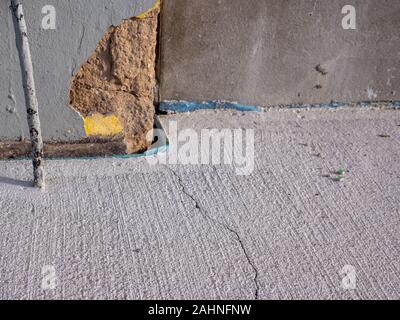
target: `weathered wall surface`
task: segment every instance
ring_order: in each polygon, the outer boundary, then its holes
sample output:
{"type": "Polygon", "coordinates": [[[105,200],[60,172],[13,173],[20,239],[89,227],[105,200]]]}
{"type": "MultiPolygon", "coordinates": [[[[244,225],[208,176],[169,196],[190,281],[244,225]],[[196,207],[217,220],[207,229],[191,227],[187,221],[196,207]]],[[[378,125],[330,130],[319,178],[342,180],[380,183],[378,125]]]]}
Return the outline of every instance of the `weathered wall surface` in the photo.
{"type": "Polygon", "coordinates": [[[330,0],[200,0],[164,0],[162,20],[161,99],[198,101],[222,99],[248,104],[269,105],[300,103],[320,103],[333,101],[400,100],[400,0],[330,0]],[[349,4],[356,8],[356,30],[344,30],[342,26],[342,7],[349,4]]]}
{"type": "Polygon", "coordinates": [[[121,24],[109,28],[97,47],[95,52],[73,77],[70,93],[70,105],[84,117],[85,131],[89,136],[99,136],[98,127],[106,132],[107,137],[123,134],[128,153],[144,151],[150,147],[151,142],[147,138],[147,134],[153,129],[155,109],[154,103],[155,99],[156,75],[156,57],[160,7],[160,3],[156,2],[153,8],[140,16],[124,20],[121,24]],[[119,124],[119,132],[113,124],[110,131],[108,125],[98,125],[111,120],[119,124]],[[90,123],[95,122],[94,128],[90,123]]]}
{"type": "MultiPolygon", "coordinates": [[[[191,101],[220,100],[236,101],[243,104],[270,105],[300,103],[317,103],[335,101],[400,100],[400,0],[351,0],[356,9],[356,30],[343,30],[342,25],[342,7],[350,3],[346,0],[280,0],[164,0],[162,14],[161,57],[160,72],[161,88],[160,92],[161,100],[187,100],[191,101]]],[[[148,10],[156,0],[22,0],[28,23],[43,130],[45,140],[77,140],[86,136],[82,118],[70,107],[68,94],[72,76],[94,51],[110,25],[118,25],[124,19],[148,10]],[[56,30],[43,30],[41,26],[43,15],[42,9],[47,4],[56,8],[56,30]]],[[[14,33],[8,0],[0,0],[0,140],[17,139],[21,136],[28,136],[18,56],[15,47],[14,33]]]]}
{"type": "MultiPolygon", "coordinates": [[[[45,140],[75,140],[85,137],[82,118],[69,105],[69,92],[71,77],[93,52],[109,26],[119,24],[122,20],[139,14],[148,9],[154,4],[154,0],[26,0],[22,1],[29,29],[32,55],[34,63],[36,86],[40,108],[40,113],[45,140]],[[42,30],[42,18],[46,15],[41,12],[44,5],[52,5],[56,10],[56,30],[42,30]]],[[[20,70],[18,56],[15,46],[15,35],[8,0],[0,0],[0,139],[17,139],[22,135],[28,137],[20,70]]]]}

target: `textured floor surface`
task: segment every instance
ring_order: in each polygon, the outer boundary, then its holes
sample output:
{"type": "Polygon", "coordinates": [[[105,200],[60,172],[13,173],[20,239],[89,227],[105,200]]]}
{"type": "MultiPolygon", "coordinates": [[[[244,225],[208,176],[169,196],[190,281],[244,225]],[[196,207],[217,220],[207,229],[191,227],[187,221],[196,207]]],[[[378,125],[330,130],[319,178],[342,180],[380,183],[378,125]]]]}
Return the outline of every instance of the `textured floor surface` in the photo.
{"type": "Polygon", "coordinates": [[[372,109],[349,109],[335,111],[323,110],[305,111],[275,110],[262,113],[218,112],[214,111],[165,116],[161,119],[168,130],[170,121],[178,121],[178,128],[240,128],[255,129],[255,166],[252,175],[237,176],[233,167],[221,165],[151,166],[146,159],[47,161],[48,187],[43,193],[29,188],[31,167],[28,161],[0,162],[0,299],[99,299],[103,298],[134,299],[367,299],[400,299],[400,111],[372,109]],[[356,277],[356,290],[345,290],[342,284],[345,276],[340,271],[347,265],[353,265],[356,277]],[[56,287],[53,291],[42,286],[49,274],[45,266],[54,267],[56,287]],[[335,182],[335,171],[342,166],[349,170],[343,182],[335,182]]]}

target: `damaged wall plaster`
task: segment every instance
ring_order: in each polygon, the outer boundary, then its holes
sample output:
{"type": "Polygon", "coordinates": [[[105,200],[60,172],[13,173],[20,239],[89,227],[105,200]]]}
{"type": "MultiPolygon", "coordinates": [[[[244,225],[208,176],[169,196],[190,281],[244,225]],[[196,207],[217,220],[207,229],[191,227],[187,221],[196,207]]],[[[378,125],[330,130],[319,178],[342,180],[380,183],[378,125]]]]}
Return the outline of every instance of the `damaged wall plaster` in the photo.
{"type": "Polygon", "coordinates": [[[148,132],[152,130],[154,123],[154,89],[156,85],[156,76],[155,72],[158,23],[158,18],[160,10],[160,1],[157,1],[153,8],[139,16],[125,20],[119,26],[110,26],[92,55],[73,77],[70,92],[70,105],[84,117],[86,133],[90,136],[114,136],[123,133],[128,153],[139,152],[148,149],[150,142],[146,137],[148,132]]]}
{"type": "MultiPolygon", "coordinates": [[[[112,25],[117,26],[125,19],[139,14],[146,11],[154,5],[155,0],[39,0],[32,1],[23,0],[24,9],[28,26],[32,57],[34,65],[35,79],[44,139],[48,142],[77,142],[87,138],[82,117],[69,105],[69,93],[71,82],[71,76],[77,72],[79,68],[91,55],[108,28],[112,25]],[[56,13],[56,30],[42,28],[42,19],[46,16],[42,12],[42,8],[48,5],[54,6],[56,13]]],[[[15,35],[8,1],[0,1],[0,72],[2,79],[0,83],[0,141],[15,141],[30,136],[25,116],[26,112],[21,80],[21,74],[15,42],[15,35]]]]}

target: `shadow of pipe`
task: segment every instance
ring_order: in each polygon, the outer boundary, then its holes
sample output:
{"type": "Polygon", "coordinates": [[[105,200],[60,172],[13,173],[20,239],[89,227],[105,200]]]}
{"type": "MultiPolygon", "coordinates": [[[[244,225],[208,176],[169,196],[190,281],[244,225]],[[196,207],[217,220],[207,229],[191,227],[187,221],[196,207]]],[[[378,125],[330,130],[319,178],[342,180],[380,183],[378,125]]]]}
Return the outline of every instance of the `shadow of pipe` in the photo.
{"type": "Polygon", "coordinates": [[[1,177],[0,175],[0,184],[6,184],[18,186],[23,187],[33,187],[33,182],[29,181],[26,181],[18,180],[6,177],[1,177]]]}

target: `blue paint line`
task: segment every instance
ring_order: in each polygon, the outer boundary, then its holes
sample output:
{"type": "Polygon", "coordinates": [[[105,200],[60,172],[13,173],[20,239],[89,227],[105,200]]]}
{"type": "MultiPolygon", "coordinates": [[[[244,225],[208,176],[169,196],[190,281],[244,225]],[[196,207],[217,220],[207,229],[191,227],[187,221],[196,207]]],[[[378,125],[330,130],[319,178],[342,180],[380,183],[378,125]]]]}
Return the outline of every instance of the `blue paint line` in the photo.
{"type": "Polygon", "coordinates": [[[332,108],[330,109],[342,107],[349,105],[343,102],[333,102],[335,101],[328,103],[309,104],[294,104],[286,105],[283,107],[290,108],[302,109],[315,108],[332,108]]]}
{"type": "MultiPolygon", "coordinates": [[[[190,102],[190,101],[164,101],[160,103],[159,111],[180,113],[191,112],[199,110],[229,109],[246,112],[260,112],[264,109],[260,106],[246,105],[240,104],[235,102],[219,101],[190,102]]],[[[355,103],[349,103],[338,101],[332,101],[327,103],[322,103],[310,104],[298,103],[279,106],[284,108],[305,109],[323,108],[332,109],[353,105],[357,105],[361,107],[367,107],[381,103],[389,104],[396,109],[400,108],[400,101],[382,101],[378,102],[374,101],[363,101],[355,103]]],[[[274,109],[274,106],[270,107],[274,109]]]]}
{"type": "Polygon", "coordinates": [[[120,159],[138,158],[142,158],[156,155],[161,153],[165,153],[169,152],[170,146],[171,145],[167,144],[166,145],[148,150],[146,152],[138,154],[122,155],[117,155],[111,156],[111,158],[120,159]]]}
{"type": "Polygon", "coordinates": [[[262,108],[258,106],[249,105],[245,105],[234,102],[220,101],[209,101],[199,102],[177,101],[162,101],[159,106],[160,111],[169,112],[167,111],[179,113],[191,112],[199,110],[229,109],[245,112],[261,112],[262,108]]]}
{"type": "Polygon", "coordinates": [[[400,108],[400,101],[383,101],[379,102],[371,101],[364,101],[357,103],[362,107],[368,107],[374,105],[380,104],[384,104],[392,106],[395,110],[396,109],[400,108]]]}
{"type": "MultiPolygon", "coordinates": [[[[285,108],[304,109],[325,108],[332,109],[349,106],[356,105],[354,106],[365,107],[369,107],[374,105],[383,104],[390,105],[390,106],[395,108],[396,109],[400,108],[400,101],[363,101],[355,103],[350,103],[335,101],[328,103],[306,104],[292,104],[280,106],[281,107],[285,108]]],[[[273,108],[275,107],[270,107],[273,108]]]]}

